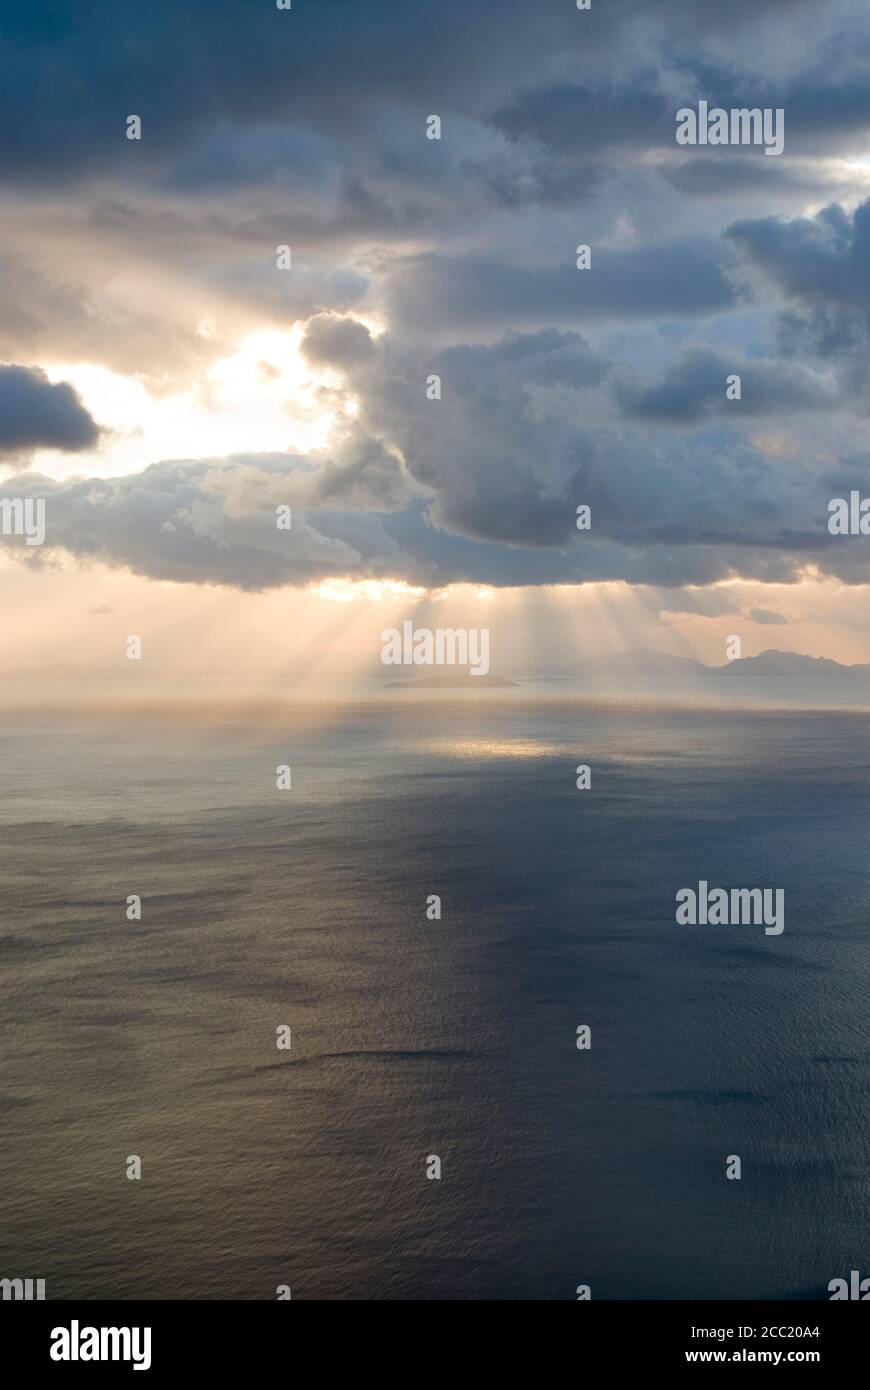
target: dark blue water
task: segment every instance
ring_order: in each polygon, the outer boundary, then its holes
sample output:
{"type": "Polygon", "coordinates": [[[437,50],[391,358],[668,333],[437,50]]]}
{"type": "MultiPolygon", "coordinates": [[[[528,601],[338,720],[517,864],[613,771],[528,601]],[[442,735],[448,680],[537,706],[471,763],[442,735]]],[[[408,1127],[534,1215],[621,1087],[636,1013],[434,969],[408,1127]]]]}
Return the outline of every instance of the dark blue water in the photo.
{"type": "Polygon", "coordinates": [[[582,1282],[599,1298],[826,1298],[828,1280],[868,1266],[870,1127],[870,721],[865,715],[674,712],[484,698],[434,701],[403,693],[390,703],[276,710],[253,705],[231,718],[176,714],[7,721],[2,738],[5,808],[0,839],[0,1039],[4,1060],[0,1102],[0,1275],[46,1277],[48,1298],[272,1298],[283,1283],[299,1298],[572,1298],[582,1282]],[[674,893],[704,878],[712,885],[784,888],[785,933],[769,938],[760,926],[676,927],[674,893]],[[292,792],[275,790],[277,764],[293,765],[292,792]],[[575,790],[575,766],[592,766],[592,790],[575,790]],[[126,920],[126,897],[142,896],[142,922],[126,920]],[[442,921],[426,920],[428,895],[442,896],[442,921]],[[442,1158],[442,1180],[426,1180],[426,1156],[442,1158]],[[126,1180],[129,1154],[142,1157],[142,1181],[126,1180]],[[727,1156],[741,1156],[742,1180],[725,1179],[727,1156]],[[279,1025],[292,1026],[292,1051],[275,1048],[279,1025]],[[579,1024],[592,1026],[591,1051],[574,1046],[579,1024]]]}

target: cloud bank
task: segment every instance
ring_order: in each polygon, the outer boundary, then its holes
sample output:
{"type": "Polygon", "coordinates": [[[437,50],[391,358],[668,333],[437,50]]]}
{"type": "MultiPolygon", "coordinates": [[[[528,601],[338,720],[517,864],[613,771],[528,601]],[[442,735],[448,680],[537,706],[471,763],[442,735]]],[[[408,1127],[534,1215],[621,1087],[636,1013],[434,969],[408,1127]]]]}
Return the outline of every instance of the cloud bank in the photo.
{"type": "Polygon", "coordinates": [[[3,538],[34,566],[61,552],[159,578],[260,589],[336,576],[517,585],[618,580],[673,588],[735,577],[790,584],[810,572],[860,584],[869,578],[861,540],[828,535],[827,500],[852,488],[870,489],[866,392],[870,346],[870,165],[861,161],[870,127],[870,17],[858,0],[738,0],[721,13],[687,0],[617,0],[590,10],[498,0],[423,6],[403,0],[374,0],[363,8],[330,0],[286,11],[228,1],[119,7],[95,0],[0,6],[10,74],[0,94],[0,172],[6,212],[0,232],[0,355],[31,366],[0,366],[0,456],[19,468],[36,449],[82,454],[82,477],[6,473],[0,496],[46,496],[47,540],[39,555],[3,538]],[[208,371],[254,329],[303,327],[305,361],[334,375],[333,392],[347,407],[326,448],[161,458],[131,473],[106,476],[98,418],[66,383],[53,384],[41,364],[84,362],[108,368],[153,393],[208,393],[208,371]],[[702,98],[714,104],[782,107],[786,153],[774,160],[753,149],[677,147],[674,112],[702,98]],[[276,246],[292,245],[293,270],[276,270],[276,246]],[[142,141],[125,139],[127,114],[141,115],[142,141]],[[293,507],[291,530],[276,529],[275,507],[293,507]],[[592,529],[577,531],[577,506],[591,507],[592,529]],[[425,138],[430,114],[441,116],[441,140],[425,138]],[[591,247],[591,268],[577,269],[578,245],[591,247]]]}

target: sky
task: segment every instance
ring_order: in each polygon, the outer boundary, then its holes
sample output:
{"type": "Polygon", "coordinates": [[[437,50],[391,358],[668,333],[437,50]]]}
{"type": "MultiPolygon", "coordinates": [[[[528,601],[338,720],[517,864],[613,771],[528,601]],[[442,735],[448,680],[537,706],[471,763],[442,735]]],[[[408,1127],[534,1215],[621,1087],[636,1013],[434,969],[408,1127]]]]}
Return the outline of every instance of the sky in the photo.
{"type": "Polygon", "coordinates": [[[688,0],[558,0],[295,0],[288,11],[267,0],[0,0],[0,181],[0,499],[46,498],[45,543],[0,537],[7,622],[2,661],[7,674],[105,671],[123,660],[126,634],[139,632],[155,673],[362,671],[378,663],[380,630],[403,620],[493,625],[493,670],[556,666],[604,651],[649,646],[722,664],[728,635],[740,634],[745,655],[770,647],[869,662],[870,537],[830,535],[828,501],[856,489],[870,496],[870,10],[858,0],[733,0],[719,7],[688,0]],[[785,150],[676,143],[676,112],[700,103],[782,109],[785,150]],[[730,374],[741,377],[740,400],[725,397],[730,374]],[[291,507],[290,530],[276,527],[276,508],[291,507]],[[577,269],[577,246],[590,246],[590,269],[577,269]],[[590,507],[590,529],[577,530],[577,506],[590,507]]]}

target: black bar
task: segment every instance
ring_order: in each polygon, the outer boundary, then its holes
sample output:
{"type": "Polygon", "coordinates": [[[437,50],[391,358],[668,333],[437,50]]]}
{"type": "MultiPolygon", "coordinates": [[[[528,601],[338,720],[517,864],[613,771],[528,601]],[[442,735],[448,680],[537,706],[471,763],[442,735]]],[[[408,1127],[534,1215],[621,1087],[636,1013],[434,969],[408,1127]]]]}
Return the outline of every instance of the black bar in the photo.
{"type": "MultiPolygon", "coordinates": [[[[289,1302],[128,1302],[0,1303],[4,1369],[16,1364],[24,1372],[94,1375],[98,1370],[134,1374],[132,1357],[151,1362],[141,1373],[157,1379],[182,1373],[252,1376],[259,1385],[266,1374],[300,1374],[300,1352],[315,1360],[311,1370],[320,1375],[346,1363],[355,1374],[400,1368],[412,1382],[422,1373],[428,1383],[439,1366],[454,1376],[476,1347],[495,1365],[501,1348],[507,1366],[520,1367],[515,1358],[566,1356],[577,1373],[642,1371],[647,1377],[716,1365],[765,1365],[772,1371],[799,1365],[827,1374],[848,1369],[853,1376],[863,1362],[870,1328],[868,1313],[846,1302],[587,1302],[547,1316],[545,1351],[540,1345],[540,1311],[531,1322],[515,1322],[493,1344],[489,1316],[464,1312],[455,1325],[451,1313],[428,1311],[423,1327],[391,1312],[385,1324],[367,1307],[363,1322],[358,1311],[331,1304],[319,1310],[289,1302]],[[50,1349],[88,1351],[97,1344],[88,1329],[113,1328],[130,1332],[129,1342],[120,1336],[116,1346],[129,1360],[53,1360],[50,1349]],[[401,1336],[412,1327],[418,1340],[412,1352],[401,1336]]],[[[108,1337],[104,1350],[111,1356],[113,1341],[108,1337]]]]}

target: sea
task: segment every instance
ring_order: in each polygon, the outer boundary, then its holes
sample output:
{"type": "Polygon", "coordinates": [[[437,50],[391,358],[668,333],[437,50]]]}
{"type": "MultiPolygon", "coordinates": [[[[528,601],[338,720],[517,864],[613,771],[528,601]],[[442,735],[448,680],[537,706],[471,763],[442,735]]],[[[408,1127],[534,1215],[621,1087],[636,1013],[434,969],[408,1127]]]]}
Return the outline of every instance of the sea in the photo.
{"type": "Polygon", "coordinates": [[[870,1266],[870,714],[850,711],[688,708],[493,690],[473,697],[402,689],[368,697],[19,709],[3,716],[0,851],[0,1276],[45,1278],[47,1299],[269,1299],[350,1300],[575,1300],[585,1285],[594,1299],[825,1299],[830,1280],[870,1266]],[[783,888],[786,927],[777,937],[759,925],[677,926],[675,894],[703,880],[711,886],[783,888]]]}

